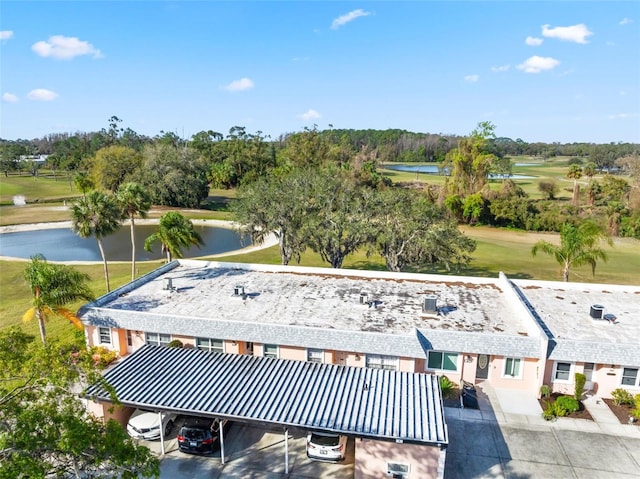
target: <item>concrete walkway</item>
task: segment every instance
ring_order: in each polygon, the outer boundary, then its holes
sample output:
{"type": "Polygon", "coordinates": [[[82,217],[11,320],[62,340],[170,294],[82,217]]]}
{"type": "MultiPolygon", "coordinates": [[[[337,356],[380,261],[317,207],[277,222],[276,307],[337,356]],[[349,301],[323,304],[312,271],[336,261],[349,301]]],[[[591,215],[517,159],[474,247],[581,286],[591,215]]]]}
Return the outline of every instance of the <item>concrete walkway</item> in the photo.
{"type": "Polygon", "coordinates": [[[583,401],[594,420],[559,418],[555,421],[545,421],[542,417],[542,411],[536,400],[511,391],[494,389],[483,383],[477,387],[479,410],[450,408],[445,408],[450,442],[447,452],[445,470],[445,479],[514,479],[561,478],[584,479],[621,479],[640,478],[640,426],[621,424],[600,398],[591,397],[583,401]]]}

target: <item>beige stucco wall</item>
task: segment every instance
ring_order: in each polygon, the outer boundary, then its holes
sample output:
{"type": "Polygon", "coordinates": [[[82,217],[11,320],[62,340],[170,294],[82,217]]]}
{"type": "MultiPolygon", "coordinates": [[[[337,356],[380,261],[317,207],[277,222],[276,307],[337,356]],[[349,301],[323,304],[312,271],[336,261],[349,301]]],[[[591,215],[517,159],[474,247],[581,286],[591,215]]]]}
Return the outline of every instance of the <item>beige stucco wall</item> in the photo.
{"type": "Polygon", "coordinates": [[[440,449],[436,446],[431,446],[399,443],[387,442],[355,438],[355,464],[354,479],[388,479],[387,470],[387,462],[410,464],[410,472],[408,477],[412,479],[419,479],[436,478],[438,473],[438,463],[440,455],[440,449]]]}
{"type": "Polygon", "coordinates": [[[505,365],[505,357],[499,356],[492,356],[490,366],[488,379],[492,386],[496,388],[528,390],[537,393],[539,389],[538,385],[543,369],[539,360],[535,358],[520,358],[522,371],[520,378],[503,377],[505,365]]]}
{"type": "Polygon", "coordinates": [[[307,352],[306,348],[303,348],[291,346],[279,346],[279,358],[282,359],[305,361],[307,360],[307,352]]]}
{"type": "Polygon", "coordinates": [[[400,359],[399,357],[399,370],[401,371],[412,372],[416,372],[415,369],[415,360],[412,358],[401,357],[400,359]]]}

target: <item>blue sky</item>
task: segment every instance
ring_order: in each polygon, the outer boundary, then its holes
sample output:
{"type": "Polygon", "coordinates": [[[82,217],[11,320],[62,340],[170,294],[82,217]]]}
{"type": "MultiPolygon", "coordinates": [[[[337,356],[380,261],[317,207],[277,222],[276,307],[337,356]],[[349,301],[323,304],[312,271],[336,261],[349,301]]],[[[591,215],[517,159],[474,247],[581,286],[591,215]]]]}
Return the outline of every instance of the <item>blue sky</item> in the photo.
{"type": "Polygon", "coordinates": [[[55,132],[95,131],[107,127],[108,118],[116,114],[125,126],[150,137],[167,130],[186,138],[204,129],[225,133],[235,124],[274,137],[306,127],[368,129],[402,128],[410,131],[466,135],[481,121],[493,121],[497,135],[533,142],[640,142],[640,2],[591,1],[577,2],[467,1],[359,2],[285,1],[275,2],[155,1],[3,1],[0,5],[0,138],[32,138],[55,132]]]}

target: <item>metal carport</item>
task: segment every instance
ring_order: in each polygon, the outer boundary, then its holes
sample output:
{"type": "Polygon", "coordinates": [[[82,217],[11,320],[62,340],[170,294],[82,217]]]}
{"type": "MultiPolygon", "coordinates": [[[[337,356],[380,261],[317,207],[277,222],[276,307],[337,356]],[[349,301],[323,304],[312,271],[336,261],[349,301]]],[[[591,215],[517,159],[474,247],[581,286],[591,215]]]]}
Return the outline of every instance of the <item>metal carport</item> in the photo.
{"type": "MultiPolygon", "coordinates": [[[[380,440],[447,447],[448,435],[437,376],[420,373],[373,369],[232,354],[214,353],[199,350],[146,345],[125,358],[104,373],[104,379],[115,391],[121,405],[192,415],[212,416],[237,421],[267,423],[285,428],[292,427],[380,440]]],[[[93,400],[111,402],[112,398],[104,386],[96,382],[85,393],[93,400]]],[[[224,450],[220,451],[224,462],[224,450]]]]}

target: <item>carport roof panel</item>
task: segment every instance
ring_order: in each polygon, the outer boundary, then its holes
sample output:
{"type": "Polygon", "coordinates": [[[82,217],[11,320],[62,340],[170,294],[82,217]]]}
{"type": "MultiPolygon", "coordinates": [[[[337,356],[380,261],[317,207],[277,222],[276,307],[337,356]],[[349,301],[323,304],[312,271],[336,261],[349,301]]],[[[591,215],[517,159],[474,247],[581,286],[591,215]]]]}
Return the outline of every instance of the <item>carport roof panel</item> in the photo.
{"type": "MultiPolygon", "coordinates": [[[[159,410],[169,410],[191,415],[208,415],[346,434],[362,437],[424,444],[447,445],[448,438],[438,380],[434,375],[353,367],[232,354],[212,353],[198,350],[146,345],[103,374],[104,378],[115,390],[122,404],[159,410]]],[[[96,399],[110,401],[110,395],[99,383],[88,388],[87,395],[96,399]]]]}

